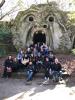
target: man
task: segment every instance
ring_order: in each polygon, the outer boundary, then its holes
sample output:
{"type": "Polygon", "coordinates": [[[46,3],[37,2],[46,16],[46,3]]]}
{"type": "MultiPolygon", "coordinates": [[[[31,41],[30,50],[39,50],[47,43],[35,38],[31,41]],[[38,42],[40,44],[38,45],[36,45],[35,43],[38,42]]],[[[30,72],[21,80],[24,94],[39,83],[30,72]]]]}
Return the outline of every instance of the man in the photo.
{"type": "Polygon", "coordinates": [[[8,78],[11,77],[13,64],[13,60],[11,56],[7,56],[9,57],[5,60],[4,65],[5,66],[4,69],[3,77],[7,78],[8,76],[8,78]]]}
{"type": "Polygon", "coordinates": [[[44,62],[45,74],[45,79],[49,79],[49,74],[50,64],[49,59],[50,58],[46,57],[44,62]]]}
{"type": "Polygon", "coordinates": [[[27,81],[28,81],[32,80],[35,68],[34,70],[34,66],[32,62],[30,61],[28,66],[27,67],[27,81]]]}
{"type": "Polygon", "coordinates": [[[31,57],[32,52],[30,48],[28,47],[25,55],[26,57],[26,58],[30,59],[31,57]]]}
{"type": "Polygon", "coordinates": [[[19,65],[17,59],[15,57],[13,60],[13,65],[12,70],[13,72],[17,72],[19,68],[18,65],[19,65]]]}
{"type": "Polygon", "coordinates": [[[23,55],[22,49],[21,52],[20,50],[17,56],[17,59],[20,64],[22,63],[23,55]]]}
{"type": "Polygon", "coordinates": [[[53,78],[53,81],[59,81],[60,76],[61,78],[61,73],[60,72],[62,68],[61,64],[60,63],[56,57],[52,65],[51,66],[51,70],[53,78]]]}

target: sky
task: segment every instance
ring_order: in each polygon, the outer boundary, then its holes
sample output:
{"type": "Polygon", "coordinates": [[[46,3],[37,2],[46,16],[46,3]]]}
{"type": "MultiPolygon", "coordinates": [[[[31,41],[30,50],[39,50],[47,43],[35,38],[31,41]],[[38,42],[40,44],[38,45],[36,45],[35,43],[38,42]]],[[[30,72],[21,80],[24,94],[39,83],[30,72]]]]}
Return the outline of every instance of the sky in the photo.
{"type": "MultiPolygon", "coordinates": [[[[14,12],[15,13],[10,14],[10,15],[5,17],[5,18],[2,19],[5,20],[10,20],[14,18],[15,18],[15,17],[17,14],[20,8],[20,10],[21,10],[29,8],[32,4],[46,3],[47,3],[47,0],[5,0],[5,3],[1,9],[0,12],[2,11],[2,14],[4,14],[8,12],[13,8],[15,7],[14,12]],[[15,6],[20,5],[17,7],[15,6]],[[18,3],[18,1],[19,1],[19,2],[18,3]],[[22,1],[22,2],[21,3],[21,1],[22,1]]],[[[67,10],[74,10],[75,12],[75,6],[70,3],[72,0],[48,0],[51,1],[55,1],[59,4],[60,8],[60,9],[67,10]]],[[[0,0],[0,1],[1,1],[2,0],[0,0]]]]}

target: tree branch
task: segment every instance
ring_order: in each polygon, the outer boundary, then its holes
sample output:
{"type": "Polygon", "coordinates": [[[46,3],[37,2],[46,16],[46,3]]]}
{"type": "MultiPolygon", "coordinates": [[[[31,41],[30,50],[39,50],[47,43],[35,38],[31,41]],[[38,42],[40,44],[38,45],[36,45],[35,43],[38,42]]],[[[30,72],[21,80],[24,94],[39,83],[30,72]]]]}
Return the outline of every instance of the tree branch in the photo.
{"type": "Polygon", "coordinates": [[[4,5],[5,1],[6,0],[2,0],[0,4],[0,8],[4,5]]]}

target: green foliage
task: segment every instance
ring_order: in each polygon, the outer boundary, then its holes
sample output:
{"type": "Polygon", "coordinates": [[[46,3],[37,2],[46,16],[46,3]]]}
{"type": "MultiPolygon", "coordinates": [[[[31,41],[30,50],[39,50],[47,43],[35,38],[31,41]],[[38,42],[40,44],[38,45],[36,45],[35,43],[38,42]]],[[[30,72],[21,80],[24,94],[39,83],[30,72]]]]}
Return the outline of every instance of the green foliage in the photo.
{"type": "Polygon", "coordinates": [[[69,14],[68,12],[68,17],[72,25],[73,23],[75,26],[75,12],[70,12],[69,14]]]}
{"type": "Polygon", "coordinates": [[[0,48],[0,57],[4,56],[5,54],[6,56],[6,50],[2,48],[0,48]]]}
{"type": "Polygon", "coordinates": [[[7,22],[0,22],[0,57],[2,57],[2,56],[7,54],[11,52],[15,52],[15,47],[13,46],[12,39],[11,26],[11,24],[7,22]]]}
{"type": "Polygon", "coordinates": [[[12,37],[12,36],[9,25],[8,25],[5,23],[0,23],[0,41],[1,43],[5,43],[6,44],[11,43],[12,37]]]}
{"type": "Polygon", "coordinates": [[[75,32],[75,10],[74,12],[70,12],[67,14],[69,19],[68,20],[67,24],[67,28],[70,29],[71,33],[71,36],[74,36],[75,32]]]}
{"type": "Polygon", "coordinates": [[[71,50],[72,54],[75,55],[75,48],[71,50]]]}

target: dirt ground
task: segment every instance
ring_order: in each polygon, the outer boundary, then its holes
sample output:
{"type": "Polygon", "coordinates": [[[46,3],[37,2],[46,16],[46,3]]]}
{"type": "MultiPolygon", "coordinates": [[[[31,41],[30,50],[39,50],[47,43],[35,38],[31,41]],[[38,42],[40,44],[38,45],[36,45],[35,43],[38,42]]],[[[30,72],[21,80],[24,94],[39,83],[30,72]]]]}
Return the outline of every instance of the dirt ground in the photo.
{"type": "Polygon", "coordinates": [[[49,99],[54,100],[65,100],[63,99],[68,100],[75,100],[75,86],[71,86],[71,87],[66,85],[65,82],[60,83],[56,83],[58,84],[52,82],[51,80],[47,81],[46,81],[43,79],[38,79],[31,81],[33,82],[26,83],[26,80],[24,79],[0,79],[0,100],[43,100],[41,99],[46,100],[51,100],[49,99]]]}
{"type": "MultiPolygon", "coordinates": [[[[34,78],[32,82],[26,83],[26,80],[24,79],[6,79],[0,78],[0,100],[42,100],[40,99],[47,100],[45,99],[49,100],[51,99],[54,100],[56,99],[60,100],[61,97],[61,100],[64,100],[65,97],[65,100],[75,100],[75,56],[71,55],[61,55],[59,54],[55,56],[60,60],[60,61],[62,65],[66,70],[70,76],[69,78],[65,79],[60,83],[53,83],[52,80],[46,80],[39,78],[35,79],[34,78]]],[[[5,56],[4,58],[0,58],[0,70],[2,66],[2,63],[3,65],[5,59],[7,58],[5,56]]]]}

